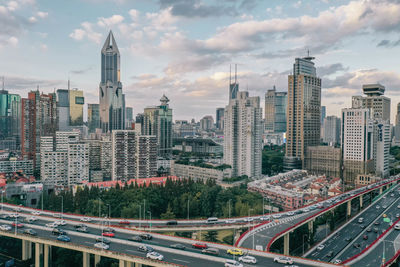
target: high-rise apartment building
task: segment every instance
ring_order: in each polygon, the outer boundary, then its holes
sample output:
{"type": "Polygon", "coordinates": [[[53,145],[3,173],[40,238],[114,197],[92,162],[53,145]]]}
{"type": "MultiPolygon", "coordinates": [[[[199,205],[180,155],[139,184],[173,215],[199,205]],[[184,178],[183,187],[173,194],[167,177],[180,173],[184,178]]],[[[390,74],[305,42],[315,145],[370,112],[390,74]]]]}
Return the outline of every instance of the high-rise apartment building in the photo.
{"type": "Polygon", "coordinates": [[[400,101],[397,105],[397,110],[395,120],[395,127],[394,132],[395,140],[395,144],[400,144],[400,101]]]}
{"type": "Polygon", "coordinates": [[[345,183],[354,184],[354,181],[357,175],[371,173],[374,169],[373,151],[374,143],[374,123],[370,116],[370,109],[366,108],[346,108],[342,110],[342,144],[343,176],[345,183]]]}
{"type": "Polygon", "coordinates": [[[324,119],[323,129],[324,128],[323,138],[323,142],[329,144],[333,146],[340,143],[341,122],[340,118],[339,118],[335,116],[329,116],[324,119]]]}
{"type": "Polygon", "coordinates": [[[161,104],[158,106],[154,106],[148,107],[144,109],[142,133],[144,135],[152,135],[156,136],[157,140],[157,146],[158,156],[165,157],[170,157],[172,153],[172,110],[168,105],[169,100],[164,94],[160,100],[161,104]]]}
{"type": "Polygon", "coordinates": [[[235,64],[235,73],[234,82],[232,82],[231,72],[231,68],[230,71],[230,75],[229,92],[229,100],[234,99],[236,99],[237,95],[239,91],[239,84],[237,82],[237,64],[235,64]]]}
{"type": "Polygon", "coordinates": [[[97,128],[100,128],[100,119],[99,104],[88,104],[88,125],[90,134],[95,132],[97,128]]]}
{"type": "Polygon", "coordinates": [[[156,144],[157,140],[155,136],[142,136],[133,130],[114,130],[112,133],[112,180],[122,180],[126,181],[130,179],[139,178],[151,177],[155,175],[157,170],[157,153],[156,144]]]}
{"type": "Polygon", "coordinates": [[[33,159],[35,170],[38,171],[40,158],[40,136],[54,136],[56,130],[58,125],[57,120],[57,110],[56,95],[55,93],[45,94],[40,94],[38,90],[36,91],[32,91],[28,93],[28,98],[22,98],[21,117],[21,152],[25,159],[33,159]]]}
{"type": "Polygon", "coordinates": [[[276,89],[274,85],[273,89],[269,89],[265,95],[265,131],[271,133],[279,133],[286,132],[286,123],[287,117],[286,119],[287,99],[287,92],[276,92],[276,89]]]}
{"type": "Polygon", "coordinates": [[[100,161],[102,173],[103,173],[103,180],[108,181],[106,180],[111,180],[112,174],[112,142],[109,138],[105,138],[100,142],[101,148],[101,161],[100,161]]]}
{"type": "Polygon", "coordinates": [[[69,96],[68,89],[58,89],[57,92],[57,108],[58,126],[58,130],[61,131],[68,131],[69,129],[70,122],[68,121],[70,120],[69,113],[69,96]]]}
{"type": "Polygon", "coordinates": [[[127,129],[131,129],[132,126],[132,122],[133,124],[135,122],[133,116],[133,108],[131,107],[126,107],[125,112],[125,117],[126,115],[125,121],[125,125],[126,123],[125,128],[127,129]]]}
{"type": "Polygon", "coordinates": [[[75,88],[70,90],[69,91],[69,118],[70,126],[79,126],[83,125],[83,112],[84,100],[83,91],[75,88]]]}
{"type": "Polygon", "coordinates": [[[224,122],[224,108],[217,108],[216,111],[216,128],[220,130],[223,130],[224,122]]]}
{"type": "Polygon", "coordinates": [[[366,108],[370,109],[371,120],[373,119],[374,130],[373,153],[375,174],[381,177],[385,177],[389,175],[389,166],[390,134],[390,108],[391,102],[390,98],[384,96],[385,88],[382,84],[367,84],[363,86],[363,93],[367,96],[352,96],[352,108],[366,108]]]}
{"type": "Polygon", "coordinates": [[[204,116],[200,121],[200,129],[204,131],[207,131],[212,129],[213,127],[214,129],[214,121],[212,116],[208,115],[206,116],[204,116]]]}
{"type": "Polygon", "coordinates": [[[284,170],[298,169],[302,168],[302,163],[304,159],[305,153],[308,146],[316,146],[320,144],[321,112],[321,79],[317,77],[316,69],[312,60],[315,58],[310,56],[303,58],[296,58],[293,68],[293,74],[288,76],[288,103],[287,112],[286,151],[284,161],[284,170]]]}
{"type": "Polygon", "coordinates": [[[0,90],[0,140],[7,139],[14,139],[18,148],[20,143],[21,125],[21,99],[20,95],[16,94],[9,94],[3,87],[3,90],[0,90]]]}
{"type": "Polygon", "coordinates": [[[116,129],[124,129],[125,125],[125,97],[122,91],[122,84],[120,81],[120,54],[111,30],[108,36],[101,51],[101,80],[99,90],[100,125],[103,132],[110,132],[116,129]]]}
{"type": "Polygon", "coordinates": [[[230,99],[229,104],[225,109],[224,120],[224,163],[230,165],[232,168],[232,176],[237,176],[246,175],[249,177],[260,177],[261,175],[262,131],[262,110],[260,107],[260,97],[249,97],[248,92],[240,92],[239,90],[235,99],[230,99]]]}

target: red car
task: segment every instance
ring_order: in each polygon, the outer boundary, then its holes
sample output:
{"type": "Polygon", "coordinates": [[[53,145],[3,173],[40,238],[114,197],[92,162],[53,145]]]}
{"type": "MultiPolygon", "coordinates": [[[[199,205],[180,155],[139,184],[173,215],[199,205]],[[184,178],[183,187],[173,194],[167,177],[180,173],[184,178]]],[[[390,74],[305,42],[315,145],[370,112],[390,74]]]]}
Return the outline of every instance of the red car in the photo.
{"type": "Polygon", "coordinates": [[[202,243],[198,242],[193,244],[192,245],[193,248],[202,249],[207,249],[208,247],[209,246],[205,243],[202,243]]]}
{"type": "Polygon", "coordinates": [[[110,232],[104,232],[103,231],[102,236],[109,237],[113,237],[116,235],[114,233],[110,232]]]}
{"type": "Polygon", "coordinates": [[[17,226],[17,228],[21,228],[25,226],[21,223],[14,223],[16,222],[12,223],[13,228],[14,227],[17,226]]]}
{"type": "Polygon", "coordinates": [[[130,224],[130,222],[126,220],[122,220],[124,221],[120,221],[119,224],[128,225],[130,224]]]}

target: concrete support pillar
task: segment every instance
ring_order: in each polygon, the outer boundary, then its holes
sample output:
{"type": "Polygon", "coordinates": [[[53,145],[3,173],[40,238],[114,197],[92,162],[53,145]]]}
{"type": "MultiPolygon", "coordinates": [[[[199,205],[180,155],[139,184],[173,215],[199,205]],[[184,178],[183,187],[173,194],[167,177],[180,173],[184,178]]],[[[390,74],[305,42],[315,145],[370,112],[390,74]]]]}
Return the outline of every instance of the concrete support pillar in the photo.
{"type": "Polygon", "coordinates": [[[101,260],[101,256],[96,254],[94,256],[94,267],[97,267],[97,264],[99,264],[101,260]]]}
{"type": "Polygon", "coordinates": [[[360,201],[360,209],[364,208],[363,207],[363,195],[360,195],[359,199],[360,201]]]}
{"type": "Polygon", "coordinates": [[[49,265],[49,245],[45,244],[44,245],[44,267],[48,267],[49,265]]]}
{"type": "Polygon", "coordinates": [[[31,242],[27,240],[22,240],[22,260],[24,261],[32,258],[32,242],[31,242]]]}
{"type": "Polygon", "coordinates": [[[119,267],[125,267],[125,261],[123,260],[119,260],[119,267]]]}
{"type": "Polygon", "coordinates": [[[350,217],[351,215],[351,201],[350,199],[347,203],[347,216],[350,217]]]}
{"type": "Polygon", "coordinates": [[[135,265],[135,267],[142,267],[142,264],[138,263],[134,263],[135,265]]]}
{"type": "Polygon", "coordinates": [[[83,267],[90,267],[90,254],[86,252],[82,252],[83,254],[83,267]]]}
{"type": "Polygon", "coordinates": [[[379,192],[379,194],[382,194],[383,192],[383,187],[380,187],[379,192]]]}
{"type": "Polygon", "coordinates": [[[282,254],[289,256],[289,242],[290,236],[289,238],[289,233],[288,233],[284,235],[284,253],[282,254]]]}
{"type": "Polygon", "coordinates": [[[134,263],[130,262],[126,262],[126,267],[134,267],[134,263]]]}
{"type": "Polygon", "coordinates": [[[35,243],[35,267],[40,267],[41,252],[41,248],[42,244],[39,243],[35,243]]]}
{"type": "Polygon", "coordinates": [[[313,232],[313,222],[315,221],[311,220],[313,221],[309,221],[308,224],[308,229],[310,234],[314,233],[313,232]]]}

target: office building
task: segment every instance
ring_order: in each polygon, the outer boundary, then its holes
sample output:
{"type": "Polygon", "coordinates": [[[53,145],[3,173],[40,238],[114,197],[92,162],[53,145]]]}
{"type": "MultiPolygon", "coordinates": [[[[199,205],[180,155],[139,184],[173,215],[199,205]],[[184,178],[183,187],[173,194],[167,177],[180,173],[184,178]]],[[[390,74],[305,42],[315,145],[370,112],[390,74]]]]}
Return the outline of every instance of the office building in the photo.
{"type": "Polygon", "coordinates": [[[305,169],[311,174],[320,175],[324,175],[328,177],[342,177],[340,172],[341,168],[341,149],[330,146],[308,146],[305,159],[305,169]]]}
{"type": "Polygon", "coordinates": [[[88,104],[88,123],[89,133],[92,133],[96,132],[96,129],[100,128],[100,119],[99,108],[99,104],[88,104]]]}
{"type": "Polygon", "coordinates": [[[390,98],[384,96],[385,88],[382,84],[367,84],[363,86],[363,92],[366,96],[352,96],[352,108],[366,108],[370,109],[371,120],[373,118],[374,131],[373,152],[375,175],[382,177],[387,177],[389,174],[389,162],[390,144],[391,140],[390,135],[390,108],[391,102],[390,98]]]}
{"type": "Polygon", "coordinates": [[[0,160],[0,173],[13,173],[21,171],[26,175],[33,175],[33,170],[34,172],[33,165],[33,160],[28,160],[20,159],[13,157],[11,157],[5,160],[0,160]]]}
{"type": "Polygon", "coordinates": [[[83,91],[75,88],[71,90],[69,90],[69,118],[70,126],[82,126],[83,124],[83,112],[84,100],[83,91]]]}
{"type": "Polygon", "coordinates": [[[397,105],[397,110],[395,119],[395,123],[394,136],[395,144],[396,146],[400,146],[400,101],[397,105]]]}
{"type": "Polygon", "coordinates": [[[69,129],[70,121],[69,123],[70,118],[69,113],[69,96],[68,89],[58,89],[57,92],[57,106],[58,126],[58,130],[61,131],[68,131],[69,129]]]}
{"type": "Polygon", "coordinates": [[[40,94],[38,89],[37,91],[32,91],[28,93],[28,98],[22,98],[21,117],[21,150],[22,154],[25,159],[32,159],[34,162],[34,167],[36,171],[39,171],[40,163],[40,136],[53,136],[58,127],[57,118],[57,112],[56,95],[55,93],[45,94],[40,94]]]}
{"type": "Polygon", "coordinates": [[[329,116],[324,119],[323,129],[324,127],[323,136],[323,142],[333,146],[340,143],[340,139],[341,123],[340,118],[339,118],[335,116],[329,116]]]}
{"type": "Polygon", "coordinates": [[[232,168],[232,175],[233,177],[245,175],[256,178],[261,176],[262,130],[262,110],[260,107],[260,101],[259,97],[249,97],[248,92],[241,92],[239,91],[236,98],[230,99],[229,104],[225,109],[224,118],[224,163],[230,165],[232,168]]]}
{"type": "Polygon", "coordinates": [[[100,127],[104,133],[110,132],[115,129],[124,129],[125,123],[125,97],[122,92],[122,84],[120,80],[120,54],[111,30],[108,36],[101,51],[101,80],[99,88],[99,99],[100,121],[100,127]]]}
{"type": "Polygon", "coordinates": [[[81,183],[85,181],[85,182],[89,182],[89,144],[82,142],[73,142],[68,145],[68,186],[81,183]]]}
{"type": "Polygon", "coordinates": [[[81,127],[83,124],[83,112],[84,100],[83,91],[76,88],[72,89],[69,88],[70,84],[68,80],[68,89],[57,89],[57,106],[58,126],[58,130],[63,131],[69,131],[76,127],[81,127]]]}
{"type": "Polygon", "coordinates": [[[0,90],[0,140],[10,139],[14,139],[17,147],[19,147],[20,142],[21,126],[21,99],[20,95],[16,94],[9,94],[3,87],[3,90],[0,90]]]}
{"type": "Polygon", "coordinates": [[[216,111],[216,128],[219,130],[223,130],[224,122],[224,108],[217,108],[216,111]]]}
{"type": "Polygon", "coordinates": [[[169,100],[164,94],[160,100],[161,104],[158,106],[153,106],[145,108],[144,111],[142,133],[144,135],[152,135],[156,136],[157,140],[157,155],[163,157],[169,158],[172,153],[172,110],[168,105],[169,100]]]}
{"type": "Polygon", "coordinates": [[[229,91],[229,100],[236,99],[239,91],[239,84],[237,82],[237,64],[235,64],[235,73],[234,82],[232,82],[231,72],[231,68],[230,70],[230,74],[229,91]]]}
{"type": "Polygon", "coordinates": [[[286,119],[287,99],[287,92],[276,92],[276,89],[274,85],[273,89],[268,90],[265,96],[265,131],[269,133],[279,133],[286,132],[286,123],[287,117],[286,119]]]}
{"type": "Polygon", "coordinates": [[[105,138],[100,142],[101,148],[101,161],[100,159],[101,168],[103,175],[103,180],[106,181],[111,180],[112,174],[112,141],[106,138],[105,138]]]}
{"type": "Polygon", "coordinates": [[[325,125],[324,124],[324,120],[326,117],[326,106],[321,106],[321,126],[325,125]]]}
{"type": "Polygon", "coordinates": [[[359,109],[355,108],[346,108],[342,110],[342,142],[341,146],[342,150],[343,170],[343,174],[344,182],[353,185],[357,176],[361,174],[371,174],[374,170],[373,149],[374,136],[374,123],[370,116],[370,109],[366,108],[359,109]]]}
{"type": "Polygon", "coordinates": [[[173,130],[174,138],[178,138],[182,137],[183,138],[189,136],[187,137],[191,137],[195,136],[198,131],[198,127],[199,128],[196,124],[192,123],[190,123],[186,120],[176,120],[174,124],[173,125],[173,130]]]}
{"type": "Polygon", "coordinates": [[[316,146],[320,144],[321,110],[321,79],[317,77],[316,69],[312,60],[315,58],[310,56],[303,58],[296,58],[293,68],[293,74],[288,76],[288,103],[287,112],[286,151],[284,161],[284,170],[298,169],[302,168],[304,157],[308,146],[316,146]]]}
{"type": "Polygon", "coordinates": [[[214,128],[214,121],[212,116],[208,115],[209,116],[204,116],[200,121],[200,129],[204,131],[208,131],[214,128]]]}
{"type": "Polygon", "coordinates": [[[157,171],[157,140],[155,136],[143,136],[132,130],[114,130],[112,133],[112,180],[121,180],[126,181],[135,178],[141,178],[154,176],[157,171]]]}
{"type": "Polygon", "coordinates": [[[127,129],[131,129],[132,125],[135,121],[133,117],[133,108],[131,107],[126,107],[125,112],[125,124],[126,122],[125,128],[127,129]]]}

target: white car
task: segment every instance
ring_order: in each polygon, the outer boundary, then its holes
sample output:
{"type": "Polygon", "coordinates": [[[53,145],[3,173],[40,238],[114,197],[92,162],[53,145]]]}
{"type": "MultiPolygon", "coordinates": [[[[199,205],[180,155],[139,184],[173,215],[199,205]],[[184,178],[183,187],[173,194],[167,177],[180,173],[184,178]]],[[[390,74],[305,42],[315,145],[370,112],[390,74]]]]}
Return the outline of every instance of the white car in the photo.
{"type": "Polygon", "coordinates": [[[281,217],[281,214],[274,214],[272,217],[275,219],[277,219],[281,217]]]}
{"type": "Polygon", "coordinates": [[[57,223],[58,225],[65,226],[67,224],[65,220],[60,220],[54,223],[57,223]]]}
{"type": "Polygon", "coordinates": [[[280,257],[276,257],[274,258],[274,262],[286,264],[293,264],[293,260],[291,258],[283,256],[278,256],[280,257]]]}
{"type": "Polygon", "coordinates": [[[37,215],[35,216],[42,214],[38,211],[32,211],[31,214],[33,215],[37,215]]]}
{"type": "Polygon", "coordinates": [[[50,223],[45,224],[45,226],[50,228],[54,228],[58,226],[58,224],[54,222],[50,223]]]}
{"type": "Polygon", "coordinates": [[[5,231],[9,231],[13,228],[11,226],[7,225],[1,225],[0,228],[0,230],[5,231]]]}
{"type": "Polygon", "coordinates": [[[242,220],[245,222],[252,222],[254,219],[255,218],[249,217],[242,220]]]}
{"type": "Polygon", "coordinates": [[[238,258],[239,262],[248,263],[256,264],[257,262],[256,258],[252,256],[242,256],[238,258]]]}
{"type": "Polygon", "coordinates": [[[20,215],[16,213],[11,213],[9,216],[9,217],[14,218],[18,218],[20,215]]]}
{"type": "Polygon", "coordinates": [[[229,219],[225,221],[225,223],[230,224],[230,223],[234,223],[237,221],[233,219],[229,219]]]}
{"type": "Polygon", "coordinates": [[[84,217],[80,219],[80,221],[85,222],[90,222],[91,220],[91,218],[85,217],[84,217]]]}
{"type": "Polygon", "coordinates": [[[286,214],[289,216],[293,216],[294,214],[294,212],[292,211],[290,211],[286,214]]]}
{"type": "Polygon", "coordinates": [[[146,258],[155,259],[153,260],[158,260],[162,261],[164,258],[165,257],[161,254],[157,252],[153,251],[154,252],[150,252],[146,254],[146,258]]]}
{"type": "Polygon", "coordinates": [[[334,261],[334,265],[335,263],[337,265],[342,263],[343,262],[339,259],[337,259],[334,261]]]}
{"type": "Polygon", "coordinates": [[[225,265],[223,266],[228,267],[243,267],[243,265],[237,261],[233,260],[229,260],[229,259],[225,261],[225,265]]]}
{"type": "Polygon", "coordinates": [[[34,216],[29,216],[31,217],[26,218],[26,221],[30,223],[31,223],[37,220],[38,219],[34,216]]]}
{"type": "Polygon", "coordinates": [[[109,245],[106,244],[102,242],[98,242],[100,243],[96,243],[95,242],[94,247],[101,249],[107,250],[109,249],[109,245]]]}
{"type": "Polygon", "coordinates": [[[323,245],[319,245],[317,248],[318,251],[320,251],[324,249],[326,247],[323,245]]]}
{"type": "Polygon", "coordinates": [[[394,228],[396,230],[400,230],[400,223],[399,223],[395,225],[394,228]]]}
{"type": "Polygon", "coordinates": [[[310,210],[309,208],[306,208],[302,211],[307,212],[311,211],[310,210]]]}
{"type": "Polygon", "coordinates": [[[260,218],[261,221],[266,221],[270,219],[269,216],[263,216],[261,217],[260,218]]]}

